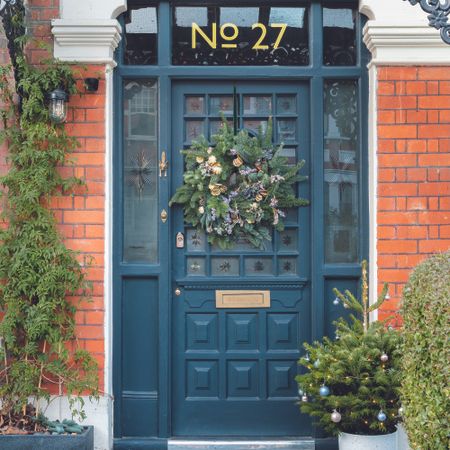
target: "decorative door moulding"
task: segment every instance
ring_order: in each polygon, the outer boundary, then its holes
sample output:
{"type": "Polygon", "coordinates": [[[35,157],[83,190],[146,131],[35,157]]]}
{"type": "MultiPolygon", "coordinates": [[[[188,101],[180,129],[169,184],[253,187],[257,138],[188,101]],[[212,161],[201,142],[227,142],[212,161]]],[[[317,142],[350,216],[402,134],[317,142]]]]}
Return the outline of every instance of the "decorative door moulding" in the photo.
{"type": "Polygon", "coordinates": [[[440,31],[441,36],[444,42],[450,45],[450,25],[448,18],[450,11],[450,0],[443,0],[446,2],[443,3],[439,0],[403,0],[408,1],[414,6],[419,4],[423,11],[428,14],[427,17],[429,21],[429,26],[434,28],[440,31]]]}

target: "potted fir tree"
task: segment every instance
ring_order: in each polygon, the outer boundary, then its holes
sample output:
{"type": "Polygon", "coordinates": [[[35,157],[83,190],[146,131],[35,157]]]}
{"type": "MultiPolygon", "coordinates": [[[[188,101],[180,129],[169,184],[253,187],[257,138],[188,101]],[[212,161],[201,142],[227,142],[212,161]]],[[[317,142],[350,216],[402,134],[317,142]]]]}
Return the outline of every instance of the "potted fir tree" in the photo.
{"type": "Polygon", "coordinates": [[[399,333],[377,321],[369,322],[369,315],[383,304],[387,291],[386,285],[377,302],[369,307],[367,276],[367,262],[362,262],[362,301],[360,302],[347,290],[344,295],[335,288],[335,294],[347,309],[353,310],[357,315],[350,314],[350,322],[341,318],[336,324],[336,341],[325,337],[322,342],[315,342],[311,345],[304,344],[307,354],[298,362],[307,369],[306,373],[298,376],[301,411],[309,414],[316,419],[318,425],[333,435],[339,435],[339,450],[393,450],[396,446],[396,426],[399,421],[399,397],[398,392],[400,381],[399,364],[399,333]]]}

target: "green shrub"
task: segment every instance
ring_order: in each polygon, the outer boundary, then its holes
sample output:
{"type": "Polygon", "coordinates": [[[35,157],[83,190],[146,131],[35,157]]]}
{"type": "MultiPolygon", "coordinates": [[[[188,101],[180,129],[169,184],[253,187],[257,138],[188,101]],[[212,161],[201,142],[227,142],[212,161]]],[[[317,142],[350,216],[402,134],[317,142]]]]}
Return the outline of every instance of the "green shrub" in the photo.
{"type": "Polygon", "coordinates": [[[404,411],[405,424],[412,448],[416,450],[445,450],[449,449],[450,377],[449,313],[450,299],[450,252],[436,255],[421,263],[413,272],[403,292],[402,314],[404,319],[403,333],[404,335],[402,368],[404,376],[402,381],[401,394],[404,411]]]}

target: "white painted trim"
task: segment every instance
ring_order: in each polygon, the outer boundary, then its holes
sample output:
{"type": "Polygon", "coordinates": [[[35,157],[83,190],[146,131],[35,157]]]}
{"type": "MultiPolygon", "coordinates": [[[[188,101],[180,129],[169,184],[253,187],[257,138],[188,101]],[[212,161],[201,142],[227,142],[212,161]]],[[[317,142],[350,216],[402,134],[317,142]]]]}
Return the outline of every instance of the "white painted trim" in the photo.
{"type": "Polygon", "coordinates": [[[441,38],[439,33],[436,35],[436,30],[428,26],[424,27],[401,25],[379,25],[370,21],[366,25],[363,32],[363,39],[372,55],[371,65],[450,65],[450,46],[444,43],[441,38]]]}
{"type": "Polygon", "coordinates": [[[62,19],[66,19],[77,20],[81,22],[85,21],[86,18],[105,19],[116,19],[121,13],[126,11],[127,7],[127,0],[60,0],[60,13],[62,19]]]}
{"type": "MultiPolygon", "coordinates": [[[[370,304],[374,304],[377,299],[377,284],[378,280],[377,273],[378,268],[377,261],[377,184],[378,180],[377,173],[378,168],[377,159],[377,66],[372,66],[369,70],[369,84],[368,129],[368,152],[369,174],[369,273],[369,287],[370,285],[369,298],[370,304]]],[[[378,311],[374,311],[371,316],[371,320],[377,320],[378,316],[378,311]]]]}
{"type": "Polygon", "coordinates": [[[106,64],[115,65],[114,58],[114,52],[121,38],[121,27],[116,19],[100,20],[84,20],[81,22],[77,20],[61,19],[56,19],[52,21],[52,32],[54,36],[54,56],[59,59],[65,61],[72,61],[96,64],[106,64]]]}
{"type": "Polygon", "coordinates": [[[450,46],[442,41],[439,31],[429,26],[427,16],[418,5],[413,6],[407,2],[399,0],[360,0],[359,7],[361,13],[366,15],[370,19],[363,30],[364,41],[372,54],[372,60],[370,65],[446,65],[450,64],[450,46]]]}
{"type": "MultiPolygon", "coordinates": [[[[105,77],[105,94],[106,98],[105,109],[105,254],[104,259],[105,263],[104,274],[104,340],[105,356],[104,383],[106,395],[113,399],[113,360],[112,356],[113,348],[113,121],[113,65],[106,66],[105,77]]],[[[113,401],[110,401],[106,412],[108,419],[108,448],[112,448],[113,442],[113,401]]]]}

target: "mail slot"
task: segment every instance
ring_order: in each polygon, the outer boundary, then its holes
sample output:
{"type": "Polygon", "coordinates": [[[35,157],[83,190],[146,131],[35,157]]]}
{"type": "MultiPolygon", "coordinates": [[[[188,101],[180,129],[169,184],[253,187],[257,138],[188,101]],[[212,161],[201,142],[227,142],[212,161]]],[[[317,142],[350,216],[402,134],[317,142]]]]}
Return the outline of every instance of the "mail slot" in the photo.
{"type": "Polygon", "coordinates": [[[270,291],[266,290],[216,290],[216,308],[269,308],[271,303],[270,298],[270,291]]]}

